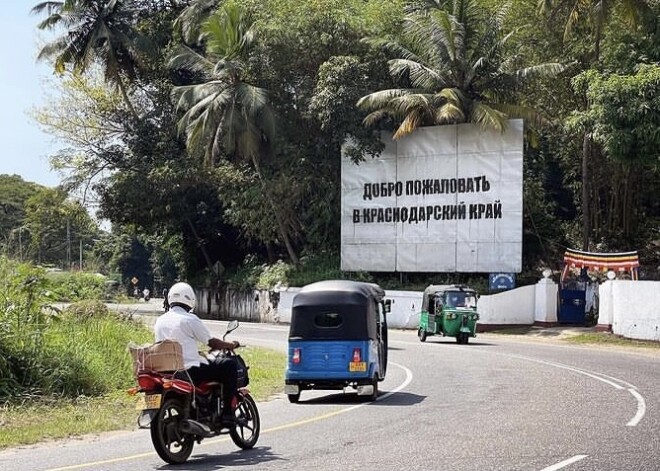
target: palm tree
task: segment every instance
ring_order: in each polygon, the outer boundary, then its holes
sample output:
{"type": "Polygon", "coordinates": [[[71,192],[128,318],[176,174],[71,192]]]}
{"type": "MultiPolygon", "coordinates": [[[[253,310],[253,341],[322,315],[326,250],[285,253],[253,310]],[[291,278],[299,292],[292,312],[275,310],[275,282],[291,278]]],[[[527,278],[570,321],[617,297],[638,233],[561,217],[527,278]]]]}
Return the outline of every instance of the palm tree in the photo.
{"type": "Polygon", "coordinates": [[[186,43],[196,43],[200,38],[200,25],[207,20],[211,13],[217,8],[221,0],[192,0],[188,6],[184,9],[174,23],[174,27],[179,33],[186,43]]]}
{"type": "Polygon", "coordinates": [[[642,16],[649,12],[649,6],[645,0],[539,0],[540,13],[551,13],[555,15],[566,14],[566,19],[564,29],[564,41],[568,41],[572,36],[574,28],[580,23],[589,23],[592,29],[595,61],[600,60],[600,46],[603,35],[603,30],[608,20],[614,13],[618,13],[630,27],[635,27],[642,16]]]}
{"type": "Polygon", "coordinates": [[[57,74],[65,72],[67,65],[71,65],[74,72],[83,74],[96,62],[103,67],[106,81],[118,87],[128,108],[134,117],[138,117],[134,107],[129,99],[124,78],[134,79],[136,71],[136,62],[139,52],[139,46],[143,44],[142,38],[133,27],[137,5],[131,0],[64,0],[62,1],[47,1],[37,4],[31,11],[35,14],[47,13],[47,18],[38,25],[39,29],[48,30],[61,26],[65,27],[67,32],[42,48],[38,56],[38,60],[54,60],[54,69],[57,74]]]}
{"type": "Polygon", "coordinates": [[[394,120],[399,125],[393,137],[397,139],[411,133],[421,126],[472,122],[484,128],[503,131],[509,118],[524,118],[539,124],[544,122],[542,116],[532,108],[517,101],[516,90],[529,78],[540,75],[546,76],[558,73],[564,68],[559,64],[551,63],[522,68],[515,67],[516,57],[507,55],[505,47],[513,33],[503,34],[503,24],[507,11],[506,5],[493,15],[487,17],[473,0],[457,0],[449,1],[427,0],[410,9],[404,20],[403,41],[397,41],[384,38],[367,40],[373,45],[381,48],[395,57],[389,61],[389,71],[392,78],[402,84],[402,88],[377,91],[361,98],[357,106],[372,112],[364,119],[365,125],[372,125],[385,118],[394,120]]]}
{"type": "Polygon", "coordinates": [[[173,93],[178,109],[186,111],[179,122],[179,131],[186,134],[188,148],[192,152],[203,156],[210,165],[223,155],[251,162],[261,183],[262,191],[272,209],[281,236],[293,263],[298,264],[298,258],[292,244],[289,230],[268,188],[261,166],[261,159],[271,156],[276,116],[270,104],[267,90],[246,82],[247,60],[255,38],[252,18],[235,3],[225,5],[202,25],[201,39],[205,47],[205,56],[186,46],[181,46],[170,62],[172,67],[186,69],[203,77],[203,83],[174,87],[173,93]]]}

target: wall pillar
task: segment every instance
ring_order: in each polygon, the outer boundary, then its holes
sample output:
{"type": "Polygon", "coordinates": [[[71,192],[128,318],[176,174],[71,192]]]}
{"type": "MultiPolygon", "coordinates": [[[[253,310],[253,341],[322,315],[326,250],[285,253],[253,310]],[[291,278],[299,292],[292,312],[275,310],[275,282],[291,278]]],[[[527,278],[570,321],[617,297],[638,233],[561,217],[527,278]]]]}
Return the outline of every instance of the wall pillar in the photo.
{"type": "Polygon", "coordinates": [[[539,325],[548,326],[557,325],[558,321],[557,316],[557,304],[558,286],[551,278],[542,278],[535,286],[535,301],[534,324],[539,325]]]}
{"type": "Polygon", "coordinates": [[[599,285],[598,295],[599,309],[598,324],[597,322],[596,331],[603,332],[611,332],[612,330],[614,314],[614,300],[613,293],[614,281],[608,280],[599,285]]]}

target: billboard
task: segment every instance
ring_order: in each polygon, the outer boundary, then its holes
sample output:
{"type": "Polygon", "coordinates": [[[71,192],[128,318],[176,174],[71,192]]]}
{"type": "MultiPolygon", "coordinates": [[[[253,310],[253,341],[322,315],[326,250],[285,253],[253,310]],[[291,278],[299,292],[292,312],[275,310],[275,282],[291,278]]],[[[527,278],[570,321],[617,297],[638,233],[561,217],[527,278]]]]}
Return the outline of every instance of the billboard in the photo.
{"type": "Polygon", "coordinates": [[[384,139],[386,146],[380,157],[355,164],[342,154],[341,268],[345,271],[418,272],[521,272],[522,261],[523,120],[510,120],[504,133],[483,130],[471,124],[449,125],[420,128],[410,135],[396,141],[387,135],[384,139]]]}

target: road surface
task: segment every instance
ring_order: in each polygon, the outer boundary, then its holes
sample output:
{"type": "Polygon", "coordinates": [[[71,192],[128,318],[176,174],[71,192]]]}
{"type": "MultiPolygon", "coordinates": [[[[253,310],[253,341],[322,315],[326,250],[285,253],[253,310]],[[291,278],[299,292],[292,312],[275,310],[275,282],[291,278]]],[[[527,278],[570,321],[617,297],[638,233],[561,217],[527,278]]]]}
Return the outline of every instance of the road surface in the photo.
{"type": "MultiPolygon", "coordinates": [[[[421,344],[413,331],[390,331],[390,365],[377,402],[365,402],[349,391],[345,394],[332,391],[302,392],[300,404],[290,404],[284,395],[259,404],[263,431],[255,450],[241,451],[227,438],[208,439],[196,446],[188,463],[177,467],[164,464],[153,451],[148,430],[126,431],[0,451],[0,470],[95,470],[121,470],[176,469],[211,471],[223,469],[248,470],[451,470],[456,471],[519,470],[542,471],[568,470],[585,471],[660,470],[660,378],[658,354],[574,346],[545,341],[481,334],[467,345],[458,345],[450,338],[431,337],[421,344]]],[[[243,323],[233,336],[250,345],[257,345],[285,351],[288,326],[243,323]]],[[[224,332],[225,321],[206,321],[215,335],[224,332]]]]}

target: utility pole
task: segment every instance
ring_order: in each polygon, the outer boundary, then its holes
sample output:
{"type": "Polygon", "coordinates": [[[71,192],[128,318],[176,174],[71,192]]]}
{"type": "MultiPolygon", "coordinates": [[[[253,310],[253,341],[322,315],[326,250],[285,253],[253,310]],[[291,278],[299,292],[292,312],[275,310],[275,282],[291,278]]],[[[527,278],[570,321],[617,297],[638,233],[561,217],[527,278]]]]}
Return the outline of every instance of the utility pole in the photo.
{"type": "Polygon", "coordinates": [[[82,238],[80,238],[79,243],[79,271],[83,272],[82,271],[83,269],[82,263],[83,265],[83,243],[82,238]]]}

